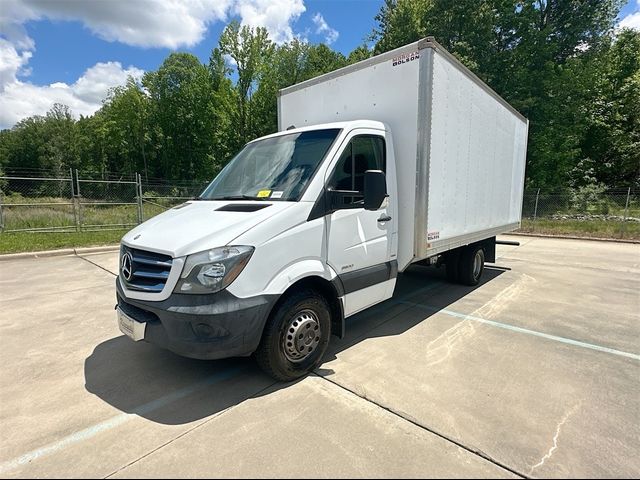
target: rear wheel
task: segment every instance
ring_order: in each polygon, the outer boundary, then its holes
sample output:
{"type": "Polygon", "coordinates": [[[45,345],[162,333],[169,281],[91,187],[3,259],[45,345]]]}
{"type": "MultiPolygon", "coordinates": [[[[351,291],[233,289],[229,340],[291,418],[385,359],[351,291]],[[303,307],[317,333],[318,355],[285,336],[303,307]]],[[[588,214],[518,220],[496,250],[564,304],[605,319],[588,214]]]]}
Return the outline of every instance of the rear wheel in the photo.
{"type": "Polygon", "coordinates": [[[331,326],[330,310],[325,298],[312,290],[302,290],[289,295],[272,313],[266,324],[262,339],[256,353],[256,359],[260,367],[268,374],[277,380],[290,381],[305,375],[318,366],[321,362],[329,342],[331,326]]]}
{"type": "Polygon", "coordinates": [[[458,281],[466,285],[473,286],[477,285],[479,282],[484,269],[485,256],[483,248],[481,246],[471,245],[465,248],[464,248],[460,256],[458,268],[458,281]]]}

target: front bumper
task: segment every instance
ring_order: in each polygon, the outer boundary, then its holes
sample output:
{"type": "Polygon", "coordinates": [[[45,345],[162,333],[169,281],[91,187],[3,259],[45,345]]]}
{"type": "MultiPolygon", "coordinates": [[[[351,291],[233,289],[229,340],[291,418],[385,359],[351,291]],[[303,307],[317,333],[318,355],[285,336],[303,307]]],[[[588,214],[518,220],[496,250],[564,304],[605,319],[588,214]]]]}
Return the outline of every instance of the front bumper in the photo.
{"type": "Polygon", "coordinates": [[[263,295],[247,298],[238,298],[226,291],[203,295],[173,294],[163,301],[145,301],[126,298],[118,278],[116,278],[117,306],[129,317],[138,322],[146,324],[144,330],[144,341],[160,346],[182,356],[199,359],[217,359],[236,356],[248,356],[257,349],[267,318],[278,297],[277,295],[263,295]]]}

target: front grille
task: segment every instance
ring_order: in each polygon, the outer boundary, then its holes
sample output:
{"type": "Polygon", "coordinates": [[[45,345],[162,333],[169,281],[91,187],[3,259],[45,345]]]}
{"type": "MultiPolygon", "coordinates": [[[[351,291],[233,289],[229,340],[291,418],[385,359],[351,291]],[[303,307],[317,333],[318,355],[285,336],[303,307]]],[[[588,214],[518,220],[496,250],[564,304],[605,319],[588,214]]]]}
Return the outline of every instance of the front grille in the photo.
{"type": "Polygon", "coordinates": [[[146,292],[158,293],[162,291],[165,286],[171,270],[172,264],[172,258],[167,255],[131,248],[123,245],[121,249],[120,278],[128,289],[146,292]],[[130,279],[127,279],[123,270],[124,263],[122,260],[126,253],[130,254],[132,259],[130,279]]]}

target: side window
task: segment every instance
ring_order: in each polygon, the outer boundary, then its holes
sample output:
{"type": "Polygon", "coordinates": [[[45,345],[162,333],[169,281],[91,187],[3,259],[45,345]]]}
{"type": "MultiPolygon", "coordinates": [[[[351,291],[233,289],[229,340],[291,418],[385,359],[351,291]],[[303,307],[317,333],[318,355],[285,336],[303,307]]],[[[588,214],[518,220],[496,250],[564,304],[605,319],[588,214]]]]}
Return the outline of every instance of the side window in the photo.
{"type": "Polygon", "coordinates": [[[386,167],[385,148],[385,142],[383,137],[374,135],[362,135],[352,138],[336,165],[334,172],[328,184],[329,188],[336,190],[357,191],[360,195],[345,198],[344,205],[355,203],[362,200],[362,196],[364,189],[364,175],[367,170],[381,170],[384,172],[386,167]]]}

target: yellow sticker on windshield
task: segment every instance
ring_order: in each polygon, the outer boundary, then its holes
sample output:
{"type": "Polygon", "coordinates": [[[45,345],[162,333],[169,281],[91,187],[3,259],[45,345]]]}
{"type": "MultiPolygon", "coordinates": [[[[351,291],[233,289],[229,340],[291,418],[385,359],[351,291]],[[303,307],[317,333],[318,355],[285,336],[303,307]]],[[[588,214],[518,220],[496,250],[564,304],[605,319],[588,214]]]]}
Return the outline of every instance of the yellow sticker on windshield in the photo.
{"type": "Polygon", "coordinates": [[[270,196],[271,192],[271,190],[262,190],[257,193],[257,197],[260,198],[267,198],[270,196]]]}

